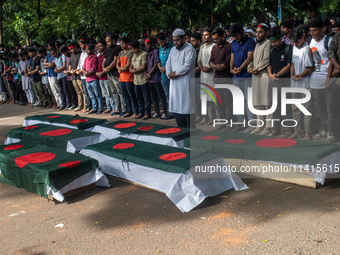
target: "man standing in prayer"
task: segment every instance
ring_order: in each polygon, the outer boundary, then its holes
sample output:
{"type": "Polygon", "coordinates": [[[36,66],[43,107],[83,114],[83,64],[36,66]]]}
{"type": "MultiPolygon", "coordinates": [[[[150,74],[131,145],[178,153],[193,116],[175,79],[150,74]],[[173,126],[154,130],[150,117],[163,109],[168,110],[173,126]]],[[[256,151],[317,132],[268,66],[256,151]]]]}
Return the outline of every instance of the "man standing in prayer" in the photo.
{"type": "Polygon", "coordinates": [[[169,98],[170,104],[169,108],[174,114],[178,127],[195,128],[194,103],[189,101],[195,97],[190,95],[194,93],[194,83],[191,90],[190,82],[193,82],[195,77],[195,67],[196,51],[190,44],[186,43],[185,32],[181,29],[176,29],[172,34],[175,47],[171,49],[168,60],[166,64],[166,73],[170,80],[170,93],[169,98]]]}
{"type": "MultiPolygon", "coordinates": [[[[248,72],[252,75],[252,79],[253,97],[252,95],[253,102],[253,106],[258,110],[266,110],[270,108],[271,104],[271,90],[269,84],[270,81],[268,73],[267,68],[270,63],[270,50],[271,44],[269,39],[267,39],[269,28],[265,23],[260,23],[256,30],[256,39],[257,43],[254,51],[253,60],[248,66],[248,72]]],[[[262,125],[259,122],[257,128],[250,133],[254,134],[266,135],[272,132],[268,125],[266,128],[266,115],[261,115],[256,117],[262,121],[263,127],[258,127],[262,125]]],[[[270,116],[267,116],[267,119],[270,119],[270,116]]]]}

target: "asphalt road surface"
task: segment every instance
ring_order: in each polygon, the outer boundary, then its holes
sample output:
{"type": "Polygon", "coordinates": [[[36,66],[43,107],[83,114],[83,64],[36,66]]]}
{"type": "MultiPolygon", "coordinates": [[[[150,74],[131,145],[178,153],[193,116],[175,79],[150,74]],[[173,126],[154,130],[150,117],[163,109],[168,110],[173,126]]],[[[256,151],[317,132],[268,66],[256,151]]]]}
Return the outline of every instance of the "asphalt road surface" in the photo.
{"type": "MultiPolygon", "coordinates": [[[[340,254],[340,185],[340,180],[333,180],[318,189],[314,189],[263,179],[243,179],[250,189],[243,191],[230,190],[212,198],[208,198],[200,205],[189,213],[182,213],[164,194],[110,178],[111,188],[95,188],[69,197],[62,203],[55,203],[33,194],[6,184],[0,183],[0,254],[101,254],[273,254],[340,254]],[[54,227],[62,222],[63,227],[54,227]]],[[[12,105],[0,105],[0,142],[4,142],[7,131],[13,128],[21,126],[25,116],[51,112],[50,110],[12,105]]],[[[164,123],[175,126],[174,120],[149,120],[154,123],[164,123]]],[[[100,118],[106,118],[111,121],[120,117],[110,117],[101,115],[100,118]]]]}

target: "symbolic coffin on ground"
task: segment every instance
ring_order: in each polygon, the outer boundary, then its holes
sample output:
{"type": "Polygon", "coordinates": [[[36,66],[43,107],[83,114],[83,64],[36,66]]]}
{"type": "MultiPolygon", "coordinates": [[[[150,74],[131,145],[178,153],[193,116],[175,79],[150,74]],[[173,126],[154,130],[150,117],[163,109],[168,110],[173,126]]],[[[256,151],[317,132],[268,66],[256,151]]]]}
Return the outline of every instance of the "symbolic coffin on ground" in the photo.
{"type": "Polygon", "coordinates": [[[97,186],[109,186],[107,179],[100,169],[96,161],[80,154],[73,154],[43,145],[37,144],[30,142],[21,142],[8,145],[4,145],[0,146],[0,181],[1,181],[37,194],[46,198],[50,196],[62,203],[65,194],[73,193],[78,190],[93,184],[97,183],[97,186]]]}
{"type": "Polygon", "coordinates": [[[202,153],[194,151],[135,140],[120,137],[94,145],[87,146],[80,153],[94,159],[98,160],[100,167],[104,173],[111,175],[166,193],[167,197],[183,212],[188,212],[199,204],[208,196],[215,196],[223,192],[232,188],[239,190],[248,188],[237,175],[229,171],[222,157],[209,153],[202,153]],[[222,171],[211,174],[206,172],[205,169],[210,166],[216,167],[217,165],[221,167],[222,171]]]}
{"type": "Polygon", "coordinates": [[[267,136],[254,135],[243,133],[219,131],[213,131],[193,136],[185,140],[185,147],[201,151],[206,151],[223,156],[228,164],[238,163],[234,159],[242,160],[240,169],[243,173],[252,175],[257,173],[261,173],[263,177],[268,176],[271,178],[307,178],[306,173],[310,173],[317,182],[323,184],[326,177],[336,176],[340,171],[340,146],[335,144],[331,144],[283,138],[270,138],[267,136]],[[270,164],[275,165],[275,167],[270,169],[270,164]],[[262,162],[268,163],[267,165],[260,163],[262,162]]]}
{"type": "Polygon", "coordinates": [[[23,127],[10,130],[6,135],[7,139],[5,144],[9,144],[18,142],[22,140],[24,141],[38,143],[69,152],[74,153],[89,145],[101,142],[107,139],[101,134],[88,131],[66,128],[44,124],[38,124],[31,126],[23,127]]]}
{"type": "Polygon", "coordinates": [[[63,127],[75,129],[86,130],[91,131],[94,126],[103,124],[107,123],[107,119],[101,119],[93,118],[81,117],[77,115],[73,115],[59,114],[52,113],[48,114],[30,116],[26,117],[24,121],[24,127],[39,124],[46,124],[63,127]]]}
{"type": "Polygon", "coordinates": [[[150,123],[140,122],[116,121],[107,124],[95,126],[92,131],[97,132],[102,134],[109,139],[113,139],[119,137],[124,137],[137,140],[175,147],[184,148],[184,139],[190,136],[202,133],[203,132],[199,129],[179,128],[171,126],[150,123]]]}

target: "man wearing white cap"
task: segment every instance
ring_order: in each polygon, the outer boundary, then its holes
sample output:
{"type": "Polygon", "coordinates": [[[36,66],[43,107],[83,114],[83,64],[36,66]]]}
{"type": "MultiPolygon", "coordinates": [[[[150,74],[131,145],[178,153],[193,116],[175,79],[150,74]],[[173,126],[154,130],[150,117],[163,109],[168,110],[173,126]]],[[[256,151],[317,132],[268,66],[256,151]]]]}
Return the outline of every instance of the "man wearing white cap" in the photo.
{"type": "Polygon", "coordinates": [[[176,29],[172,35],[175,46],[171,49],[166,65],[166,74],[170,80],[169,103],[169,111],[174,114],[178,127],[195,128],[194,104],[190,99],[194,98],[194,89],[195,67],[196,51],[190,44],[186,42],[185,34],[182,29],[176,29]],[[192,85],[192,91],[190,88],[192,85]],[[190,96],[192,92],[193,96],[190,96]]]}
{"type": "Polygon", "coordinates": [[[277,26],[275,22],[270,22],[270,23],[271,28],[269,29],[272,29],[277,26]]]}
{"type": "Polygon", "coordinates": [[[246,29],[245,31],[245,35],[246,33],[250,39],[251,38],[255,40],[254,35],[255,37],[255,34],[253,30],[251,29],[246,29]]]}

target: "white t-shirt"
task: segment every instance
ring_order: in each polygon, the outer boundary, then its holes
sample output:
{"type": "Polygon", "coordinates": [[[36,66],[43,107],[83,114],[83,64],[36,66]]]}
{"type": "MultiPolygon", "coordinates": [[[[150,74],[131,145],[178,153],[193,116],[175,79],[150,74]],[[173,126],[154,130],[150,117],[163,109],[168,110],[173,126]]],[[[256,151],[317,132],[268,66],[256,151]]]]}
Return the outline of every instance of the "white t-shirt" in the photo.
{"type": "MultiPolygon", "coordinates": [[[[307,67],[311,67],[314,66],[313,61],[311,49],[307,43],[306,43],[298,49],[295,45],[293,48],[292,64],[294,65],[295,75],[301,74],[307,67]]],[[[311,90],[310,87],[310,79],[309,75],[297,81],[295,81],[291,80],[291,87],[305,88],[306,89],[311,90]]]]}
{"type": "MultiPolygon", "coordinates": [[[[326,35],[325,35],[322,40],[318,41],[318,42],[313,39],[311,41],[309,46],[310,46],[312,53],[315,69],[312,74],[311,72],[310,79],[311,77],[310,83],[310,87],[313,89],[325,89],[325,82],[327,75],[329,64],[329,60],[327,56],[328,52],[324,46],[324,42],[326,37],[326,35]]],[[[328,45],[328,47],[331,41],[332,40],[329,40],[328,45]]]]}

